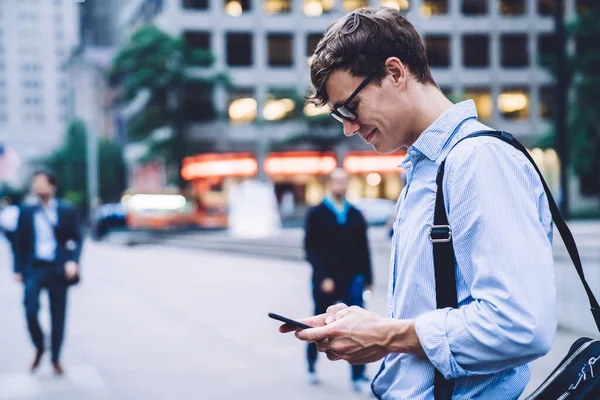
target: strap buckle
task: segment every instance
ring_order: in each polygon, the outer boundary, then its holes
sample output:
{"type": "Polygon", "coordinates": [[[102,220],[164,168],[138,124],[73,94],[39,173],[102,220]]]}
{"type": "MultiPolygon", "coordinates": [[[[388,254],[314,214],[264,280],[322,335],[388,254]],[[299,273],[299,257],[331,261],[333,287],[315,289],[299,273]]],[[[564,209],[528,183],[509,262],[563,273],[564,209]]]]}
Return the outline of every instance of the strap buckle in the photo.
{"type": "Polygon", "coordinates": [[[432,243],[441,243],[450,242],[452,239],[452,228],[448,225],[432,225],[429,230],[429,238],[432,243]]]}

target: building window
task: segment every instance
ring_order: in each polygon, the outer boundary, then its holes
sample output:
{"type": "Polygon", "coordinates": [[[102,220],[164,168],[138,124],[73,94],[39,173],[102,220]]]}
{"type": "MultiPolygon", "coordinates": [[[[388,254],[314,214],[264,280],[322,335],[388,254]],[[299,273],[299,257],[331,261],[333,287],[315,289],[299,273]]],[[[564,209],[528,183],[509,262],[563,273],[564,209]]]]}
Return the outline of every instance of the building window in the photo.
{"type": "Polygon", "coordinates": [[[473,87],[469,88],[465,88],[464,94],[466,99],[472,99],[475,103],[479,119],[484,121],[488,121],[492,118],[493,110],[493,104],[492,99],[491,92],[489,88],[481,87],[473,87]]]}
{"type": "Polygon", "coordinates": [[[526,0],[501,0],[499,5],[501,14],[508,16],[517,16],[525,14],[526,10],[526,0]]]}
{"type": "Polygon", "coordinates": [[[224,7],[227,14],[234,17],[240,16],[242,13],[247,12],[251,10],[251,4],[250,0],[224,0],[225,2],[224,7]]]}
{"type": "Polygon", "coordinates": [[[538,59],[538,63],[546,63],[549,59],[554,57],[556,50],[556,45],[555,47],[556,39],[556,35],[553,33],[547,33],[545,34],[541,34],[538,36],[537,49],[538,59]]]}
{"type": "Polygon", "coordinates": [[[554,93],[554,86],[544,86],[539,89],[540,108],[539,113],[540,111],[540,118],[545,119],[550,119],[554,118],[554,108],[555,104],[554,93]]]}
{"type": "Polygon", "coordinates": [[[448,13],[448,0],[423,0],[422,5],[420,11],[422,16],[427,17],[434,15],[444,15],[448,13]]]}
{"type": "Polygon", "coordinates": [[[325,13],[329,12],[333,10],[335,6],[335,0],[303,0],[303,11],[306,16],[313,17],[317,17],[325,13]]]}
{"type": "Polygon", "coordinates": [[[292,34],[267,34],[268,50],[268,65],[274,67],[288,67],[293,65],[293,54],[292,56],[293,49],[292,34]]]}
{"type": "Polygon", "coordinates": [[[228,33],[226,36],[227,60],[228,65],[233,66],[251,66],[253,63],[253,56],[252,35],[248,33],[228,33]]]}
{"type": "Polygon", "coordinates": [[[554,13],[555,7],[554,7],[556,0],[537,0],[537,11],[539,15],[544,16],[552,16],[554,13]]]}
{"type": "Polygon", "coordinates": [[[575,4],[576,12],[581,14],[589,11],[594,8],[598,8],[598,1],[596,0],[576,0],[575,4]]]}
{"type": "Polygon", "coordinates": [[[257,102],[254,97],[254,92],[250,89],[234,89],[230,91],[228,113],[230,121],[235,122],[251,122],[256,119],[257,111],[257,102]]]}
{"type": "Polygon", "coordinates": [[[279,121],[294,118],[296,113],[297,107],[296,103],[293,99],[295,90],[291,89],[273,89],[268,93],[263,112],[263,118],[267,121],[279,121]]]}
{"type": "Polygon", "coordinates": [[[380,3],[382,7],[391,8],[401,11],[405,11],[409,9],[410,5],[409,0],[381,0],[380,3]]]}
{"type": "Polygon", "coordinates": [[[501,64],[503,67],[514,68],[525,67],[529,65],[529,56],[527,44],[527,35],[521,34],[509,34],[501,36],[501,52],[502,50],[501,64]]]}
{"type": "Polygon", "coordinates": [[[367,0],[342,0],[343,7],[347,12],[353,11],[360,8],[367,7],[369,6],[369,1],[367,0]]]}
{"type": "Polygon", "coordinates": [[[183,34],[183,38],[186,45],[194,49],[210,51],[211,50],[210,41],[210,32],[190,31],[185,31],[183,34]]]}
{"type": "Polygon", "coordinates": [[[264,0],[264,8],[267,13],[272,14],[278,14],[287,13],[291,12],[292,8],[292,0],[264,0]]]}
{"type": "Polygon", "coordinates": [[[529,115],[529,95],[528,88],[524,87],[515,87],[513,88],[505,88],[498,97],[498,110],[503,118],[511,120],[526,120],[529,115]]]}
{"type": "Polygon", "coordinates": [[[315,51],[317,46],[323,35],[320,33],[313,33],[307,35],[306,50],[306,56],[309,57],[313,56],[314,52],[315,51]]]}
{"type": "Polygon", "coordinates": [[[209,83],[193,81],[187,81],[183,89],[183,112],[185,121],[190,122],[208,121],[214,119],[216,115],[216,112],[214,108],[213,85],[209,83]]]}
{"type": "Polygon", "coordinates": [[[484,15],[488,13],[488,1],[480,0],[462,0],[462,12],[464,15],[471,16],[484,15]]]}
{"type": "Polygon", "coordinates": [[[200,10],[204,10],[208,9],[209,1],[210,0],[183,0],[183,8],[188,9],[200,10]]]}
{"type": "Polygon", "coordinates": [[[463,65],[466,67],[485,67],[489,66],[489,36],[485,35],[465,35],[463,38],[463,65]]]}
{"type": "Polygon", "coordinates": [[[450,67],[450,40],[448,36],[440,35],[431,35],[425,37],[425,44],[427,55],[428,60],[431,67],[450,67]]]}

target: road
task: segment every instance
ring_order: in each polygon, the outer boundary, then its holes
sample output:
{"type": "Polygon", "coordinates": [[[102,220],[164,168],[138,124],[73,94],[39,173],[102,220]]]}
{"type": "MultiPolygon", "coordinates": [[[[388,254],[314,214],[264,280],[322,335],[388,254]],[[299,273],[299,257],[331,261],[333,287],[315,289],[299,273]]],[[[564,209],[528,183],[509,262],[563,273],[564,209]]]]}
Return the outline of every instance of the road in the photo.
{"type": "MultiPolygon", "coordinates": [[[[63,360],[67,375],[58,379],[50,373],[48,356],[44,359],[43,369],[33,376],[26,372],[33,353],[26,331],[23,314],[21,286],[11,279],[7,244],[1,241],[0,249],[0,400],[23,399],[27,400],[212,399],[232,400],[237,399],[312,399],[316,400],[365,398],[350,392],[349,367],[342,362],[332,363],[321,357],[318,367],[323,384],[312,387],[305,382],[304,346],[292,336],[278,334],[276,322],[266,318],[270,311],[293,317],[306,316],[311,310],[309,287],[310,268],[303,262],[210,252],[206,250],[175,248],[159,244],[128,247],[112,243],[85,243],[82,284],[70,291],[68,324],[63,360]]],[[[534,364],[532,384],[538,384],[563,356],[575,336],[561,331],[551,353],[534,364]]],[[[373,300],[367,307],[383,315],[387,274],[387,254],[373,254],[376,283],[373,300]]],[[[42,325],[49,327],[48,313],[41,313],[42,325]]],[[[378,365],[370,365],[367,372],[373,377],[378,365]]],[[[43,296],[42,309],[47,310],[47,297],[43,296]]]]}

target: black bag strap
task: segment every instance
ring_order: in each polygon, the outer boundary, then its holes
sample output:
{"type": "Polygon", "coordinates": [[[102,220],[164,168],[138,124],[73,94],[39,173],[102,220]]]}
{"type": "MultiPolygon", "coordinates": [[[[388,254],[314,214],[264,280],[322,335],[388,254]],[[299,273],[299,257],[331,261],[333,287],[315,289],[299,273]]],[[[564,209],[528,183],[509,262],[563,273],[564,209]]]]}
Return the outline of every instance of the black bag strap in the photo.
{"type": "MultiPolygon", "coordinates": [[[[452,231],[448,221],[443,192],[443,179],[445,164],[445,159],[440,165],[436,179],[437,191],[433,225],[430,229],[430,238],[432,242],[434,259],[437,308],[443,308],[450,307],[454,308],[458,307],[454,261],[454,254],[452,242],[452,231]]],[[[540,178],[546,194],[553,220],[563,240],[588,297],[593,317],[600,333],[600,307],[585,278],[580,256],[573,236],[562,216],[540,171],[525,147],[510,134],[502,131],[478,131],[467,136],[458,141],[453,147],[466,139],[483,136],[495,137],[509,144],[524,154],[534,167],[540,178]]],[[[454,383],[445,379],[440,372],[436,369],[434,380],[434,396],[436,400],[442,400],[451,399],[454,383]]]]}

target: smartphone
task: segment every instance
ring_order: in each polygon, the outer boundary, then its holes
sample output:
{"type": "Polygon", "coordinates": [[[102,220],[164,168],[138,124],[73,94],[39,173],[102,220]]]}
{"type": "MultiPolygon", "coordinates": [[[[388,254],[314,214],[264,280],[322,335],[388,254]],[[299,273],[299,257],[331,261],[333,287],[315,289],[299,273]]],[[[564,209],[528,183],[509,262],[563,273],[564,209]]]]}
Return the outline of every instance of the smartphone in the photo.
{"type": "Polygon", "coordinates": [[[308,329],[313,328],[310,326],[299,322],[279,315],[274,313],[268,313],[269,317],[293,326],[300,329],[308,329]]]}

